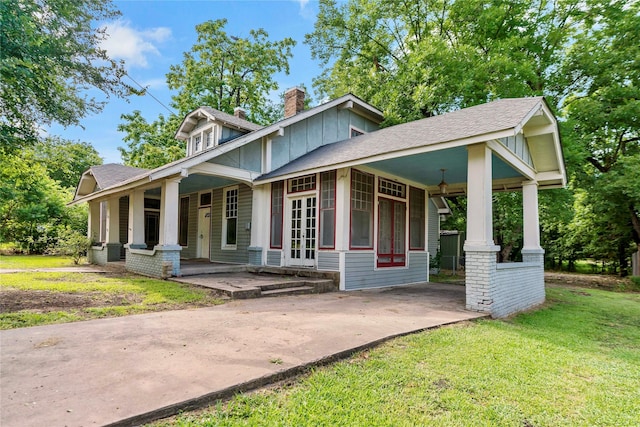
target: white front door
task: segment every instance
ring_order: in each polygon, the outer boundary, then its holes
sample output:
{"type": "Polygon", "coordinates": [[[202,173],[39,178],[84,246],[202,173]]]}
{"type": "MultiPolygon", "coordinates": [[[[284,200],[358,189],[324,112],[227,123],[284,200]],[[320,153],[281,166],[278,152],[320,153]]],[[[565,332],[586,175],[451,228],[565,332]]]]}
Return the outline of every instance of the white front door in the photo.
{"type": "Polygon", "coordinates": [[[198,223],[197,246],[197,257],[209,259],[210,257],[210,236],[211,214],[211,209],[209,206],[204,208],[199,208],[198,213],[198,223]]]}
{"type": "Polygon", "coordinates": [[[290,220],[289,241],[290,246],[288,255],[289,265],[294,266],[314,266],[316,257],[316,196],[306,196],[290,200],[289,209],[290,220]]]}

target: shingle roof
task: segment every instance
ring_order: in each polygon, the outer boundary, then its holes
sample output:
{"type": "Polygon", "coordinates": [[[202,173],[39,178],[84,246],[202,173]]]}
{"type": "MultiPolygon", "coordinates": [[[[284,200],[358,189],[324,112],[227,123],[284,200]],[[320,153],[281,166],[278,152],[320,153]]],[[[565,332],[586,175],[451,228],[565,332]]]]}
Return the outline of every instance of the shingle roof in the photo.
{"type": "Polygon", "coordinates": [[[94,178],[99,189],[103,189],[147,172],[147,169],[137,168],[113,163],[100,165],[90,167],[90,171],[94,178]]]}
{"type": "Polygon", "coordinates": [[[222,122],[226,122],[242,129],[252,131],[257,130],[263,128],[263,126],[254,123],[215,109],[207,106],[199,107],[222,122]]]}
{"type": "Polygon", "coordinates": [[[521,124],[525,117],[545,100],[541,97],[503,99],[441,115],[389,127],[353,138],[322,146],[272,172],[259,176],[258,181],[311,169],[344,163],[383,154],[473,137],[514,128],[521,124]]]}

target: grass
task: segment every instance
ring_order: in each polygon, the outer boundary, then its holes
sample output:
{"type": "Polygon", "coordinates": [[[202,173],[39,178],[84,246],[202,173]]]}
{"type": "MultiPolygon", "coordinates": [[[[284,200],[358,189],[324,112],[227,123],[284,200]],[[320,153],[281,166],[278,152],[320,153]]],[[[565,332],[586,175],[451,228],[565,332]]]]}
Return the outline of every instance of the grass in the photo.
{"type": "Polygon", "coordinates": [[[640,294],[576,288],[549,288],[547,305],[538,311],[521,315],[507,321],[486,320],[461,324],[396,339],[380,347],[329,367],[318,369],[302,378],[294,385],[242,395],[199,413],[181,415],[156,425],[197,426],[314,426],[318,425],[369,426],[402,426],[425,425],[450,426],[630,426],[639,424],[640,402],[638,395],[640,384],[640,294]]]}
{"type": "Polygon", "coordinates": [[[71,257],[37,255],[0,255],[0,269],[25,269],[42,268],[65,267],[75,266],[71,257]]]}
{"type": "Polygon", "coordinates": [[[39,291],[47,291],[55,307],[55,301],[67,295],[81,294],[99,302],[98,306],[60,310],[56,311],[28,310],[0,313],[0,329],[7,329],[106,317],[111,317],[155,311],[171,308],[185,308],[185,306],[202,306],[222,303],[206,290],[178,283],[135,276],[109,277],[100,274],[78,273],[14,273],[2,275],[0,290],[39,291]]]}

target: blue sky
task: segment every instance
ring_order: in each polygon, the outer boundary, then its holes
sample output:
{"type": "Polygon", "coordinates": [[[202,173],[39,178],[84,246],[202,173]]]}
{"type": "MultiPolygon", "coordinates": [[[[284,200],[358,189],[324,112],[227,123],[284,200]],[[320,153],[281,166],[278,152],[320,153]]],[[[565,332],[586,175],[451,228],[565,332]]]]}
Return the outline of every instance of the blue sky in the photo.
{"type": "MultiPolygon", "coordinates": [[[[205,21],[226,18],[228,22],[225,29],[230,36],[247,37],[251,29],[264,28],[272,41],[290,37],[297,41],[290,64],[290,75],[280,74],[276,76],[280,92],[303,83],[312,93],[312,79],[321,73],[317,61],[311,59],[309,47],[303,43],[304,35],[312,31],[318,9],[318,2],[306,0],[221,1],[217,0],[187,1],[170,1],[160,0],[150,1],[131,0],[113,2],[123,14],[117,21],[103,23],[111,37],[103,46],[113,59],[123,59],[128,73],[164,104],[169,106],[172,93],[166,86],[165,74],[169,71],[170,65],[182,63],[183,52],[188,51],[196,41],[195,25],[205,21]]],[[[59,126],[52,126],[47,132],[69,140],[89,142],[98,150],[105,163],[122,163],[117,146],[123,146],[122,135],[116,128],[121,121],[120,114],[140,110],[147,121],[152,121],[161,113],[167,115],[168,111],[148,95],[143,97],[130,97],[128,101],[110,98],[102,113],[89,116],[82,120],[81,126],[64,128],[59,126]]],[[[133,83],[125,77],[126,83],[133,83]]]]}

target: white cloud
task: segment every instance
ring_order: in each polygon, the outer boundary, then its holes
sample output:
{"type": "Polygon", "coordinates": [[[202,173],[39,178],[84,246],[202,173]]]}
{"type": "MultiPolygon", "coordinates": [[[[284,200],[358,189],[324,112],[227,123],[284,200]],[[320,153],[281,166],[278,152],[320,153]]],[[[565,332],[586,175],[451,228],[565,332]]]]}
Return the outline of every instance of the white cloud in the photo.
{"type": "Polygon", "coordinates": [[[314,19],[316,14],[314,8],[312,7],[308,7],[310,0],[293,0],[298,3],[300,8],[299,11],[300,16],[301,16],[305,19],[310,19],[308,20],[314,19]]]}
{"type": "Polygon", "coordinates": [[[139,30],[132,27],[130,22],[126,20],[118,20],[105,25],[106,32],[109,36],[106,40],[102,42],[101,47],[106,50],[109,56],[114,59],[123,59],[128,66],[145,68],[149,65],[147,59],[149,55],[161,56],[157,45],[171,38],[172,33],[170,28],[165,27],[161,27],[139,30]]]}

